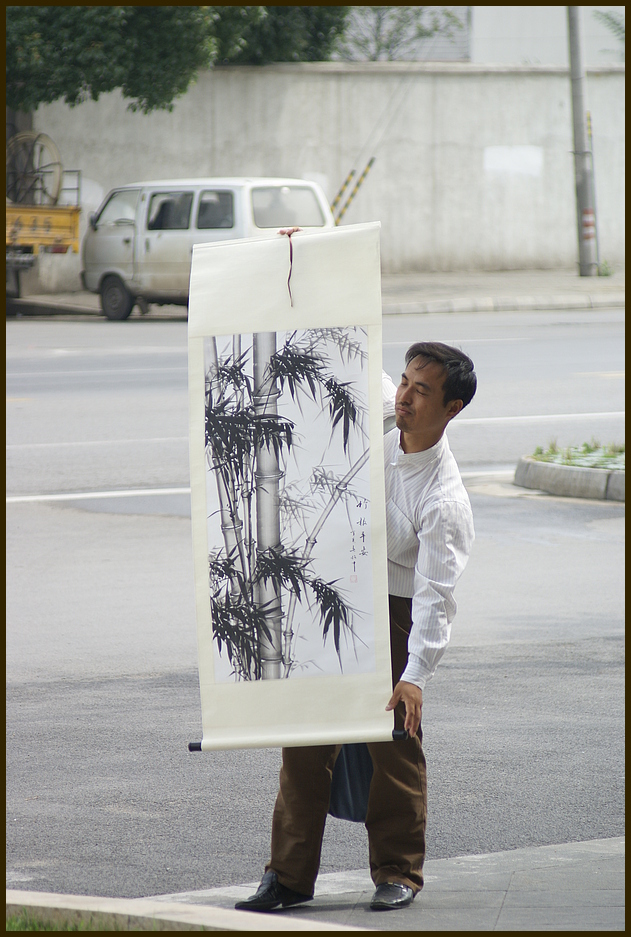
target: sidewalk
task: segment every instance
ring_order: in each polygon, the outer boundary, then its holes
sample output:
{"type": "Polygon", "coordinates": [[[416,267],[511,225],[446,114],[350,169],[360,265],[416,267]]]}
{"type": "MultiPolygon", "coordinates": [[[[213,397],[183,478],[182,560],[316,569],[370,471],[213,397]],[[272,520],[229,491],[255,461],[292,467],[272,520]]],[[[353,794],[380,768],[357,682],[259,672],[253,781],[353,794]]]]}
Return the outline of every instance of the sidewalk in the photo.
{"type": "Polygon", "coordinates": [[[384,314],[409,314],[543,310],[558,309],[582,309],[625,306],[625,272],[624,268],[608,277],[580,277],[572,270],[550,270],[407,274],[382,276],[382,297],[384,314]]]}
{"type": "Polygon", "coordinates": [[[314,902],[269,915],[234,911],[234,902],[255,892],[259,882],[135,900],[91,898],[12,891],[7,893],[7,906],[15,910],[21,907],[86,910],[98,914],[115,914],[121,923],[126,917],[130,929],[139,929],[132,916],[155,922],[157,928],[168,921],[225,930],[318,930],[335,929],[439,931],[446,930],[526,931],[537,930],[625,930],[624,897],[624,837],[567,844],[525,848],[497,853],[429,861],[425,865],[426,885],[410,907],[398,911],[371,912],[368,907],[374,888],[367,870],[323,874],[317,879],[314,902]]]}
{"type": "MultiPolygon", "coordinates": [[[[281,912],[282,918],[381,930],[624,930],[624,837],[614,839],[512,850],[499,853],[430,861],[425,864],[425,887],[410,907],[398,911],[372,912],[367,908],[374,889],[368,870],[321,875],[316,883],[314,902],[281,912]]],[[[225,908],[234,907],[234,902],[253,893],[259,883],[246,886],[212,889],[206,892],[165,896],[159,900],[204,904],[225,908]]]]}
{"type": "MultiPolygon", "coordinates": [[[[608,277],[579,277],[574,271],[518,271],[404,274],[382,276],[383,311],[385,315],[469,312],[518,311],[562,309],[582,309],[623,307],[625,303],[625,273],[623,269],[608,277]]],[[[99,296],[82,290],[74,293],[31,295],[10,302],[11,311],[24,316],[62,314],[101,316],[99,296]]],[[[145,318],[151,319],[187,320],[187,307],[170,305],[160,306],[153,304],[145,318]]],[[[137,306],[132,311],[131,318],[142,318],[137,306]]]]}

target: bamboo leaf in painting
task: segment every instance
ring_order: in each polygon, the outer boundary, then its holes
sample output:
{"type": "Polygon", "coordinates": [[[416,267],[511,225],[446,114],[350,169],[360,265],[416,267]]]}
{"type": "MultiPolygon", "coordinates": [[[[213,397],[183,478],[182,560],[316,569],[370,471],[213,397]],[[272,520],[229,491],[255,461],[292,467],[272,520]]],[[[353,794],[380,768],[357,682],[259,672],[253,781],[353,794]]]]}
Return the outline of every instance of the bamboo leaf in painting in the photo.
{"type": "Polygon", "coordinates": [[[347,388],[351,386],[349,382],[338,382],[333,376],[326,380],[325,385],[329,399],[329,405],[333,429],[343,419],[343,443],[345,453],[347,449],[351,425],[356,423],[358,412],[356,404],[347,388]]]}
{"type": "Polygon", "coordinates": [[[259,651],[260,642],[263,637],[269,640],[270,632],[266,625],[264,612],[252,602],[244,601],[241,596],[236,600],[226,591],[224,595],[216,594],[211,596],[211,614],[213,626],[213,633],[220,653],[224,644],[228,658],[238,675],[247,680],[257,680],[261,678],[261,661],[259,651]]]}
{"type": "Polygon", "coordinates": [[[323,629],[323,639],[325,644],[332,625],[334,646],[342,668],[341,660],[340,637],[343,629],[352,634],[352,609],[346,603],[340,593],[334,586],[334,582],[326,582],[318,578],[314,578],[309,581],[309,585],[315,595],[323,629]]]}
{"type": "Polygon", "coordinates": [[[352,339],[350,334],[358,332],[365,334],[364,330],[355,328],[316,328],[309,330],[312,348],[324,343],[333,344],[337,349],[342,361],[348,363],[359,358],[362,367],[367,358],[367,354],[360,341],[352,339]]]}
{"type": "Polygon", "coordinates": [[[246,416],[250,432],[250,444],[255,449],[263,447],[272,448],[276,456],[280,457],[284,445],[289,452],[293,443],[293,432],[294,425],[291,420],[274,414],[265,413],[260,415],[253,412],[246,416]]]}
{"type": "Polygon", "coordinates": [[[317,386],[321,381],[321,374],[323,366],[321,359],[293,344],[295,332],[285,342],[282,349],[270,358],[270,373],[279,384],[282,391],[287,383],[292,399],[296,401],[297,391],[303,387],[304,381],[308,385],[312,398],[316,400],[317,386]]]}
{"type": "Polygon", "coordinates": [[[299,600],[301,596],[301,590],[309,583],[305,575],[306,562],[295,555],[295,551],[277,550],[271,548],[258,555],[254,581],[272,581],[279,586],[291,588],[299,600]]]}
{"type": "Polygon", "coordinates": [[[251,380],[245,369],[248,357],[248,352],[247,350],[240,355],[235,357],[229,355],[219,363],[216,373],[220,386],[225,389],[229,388],[234,391],[246,390],[251,398],[252,390],[251,380]]]}

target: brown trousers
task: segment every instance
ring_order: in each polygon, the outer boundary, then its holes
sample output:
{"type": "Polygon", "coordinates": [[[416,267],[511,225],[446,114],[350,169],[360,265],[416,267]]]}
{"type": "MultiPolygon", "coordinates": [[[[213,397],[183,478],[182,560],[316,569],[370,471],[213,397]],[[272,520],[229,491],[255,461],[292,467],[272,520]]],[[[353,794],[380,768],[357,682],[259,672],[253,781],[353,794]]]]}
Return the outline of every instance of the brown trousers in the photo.
{"type": "MultiPolygon", "coordinates": [[[[427,807],[426,765],[422,747],[422,736],[420,726],[417,736],[406,741],[367,743],[374,767],[366,820],[371,875],[375,885],[392,882],[409,885],[416,894],[423,886],[422,868],[425,854],[425,831],[427,807]]],[[[312,895],[319,868],[322,842],[328,809],[333,767],[341,746],[326,745],[283,749],[279,789],[272,821],[271,859],[266,868],[276,871],[280,883],[301,893],[312,895]]],[[[407,641],[411,624],[411,599],[389,596],[391,651],[393,688],[407,664],[407,641]]],[[[402,729],[405,716],[404,706],[400,704],[396,711],[396,727],[402,729]]]]}

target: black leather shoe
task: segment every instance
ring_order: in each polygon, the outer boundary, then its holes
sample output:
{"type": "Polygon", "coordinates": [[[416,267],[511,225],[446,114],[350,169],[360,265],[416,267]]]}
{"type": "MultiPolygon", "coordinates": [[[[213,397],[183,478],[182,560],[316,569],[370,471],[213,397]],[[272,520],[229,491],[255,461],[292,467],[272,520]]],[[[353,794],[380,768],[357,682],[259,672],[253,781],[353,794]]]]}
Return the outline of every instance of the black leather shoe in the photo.
{"type": "Polygon", "coordinates": [[[370,910],[390,910],[405,907],[411,904],[414,898],[414,892],[410,887],[399,883],[384,883],[378,885],[371,901],[370,906],[370,910]]]}
{"type": "Polygon", "coordinates": [[[313,896],[299,893],[279,883],[277,874],[273,870],[269,870],[264,874],[259,887],[255,894],[246,899],[235,904],[235,909],[240,910],[263,911],[271,911],[280,907],[284,908],[312,900],[313,896]]]}

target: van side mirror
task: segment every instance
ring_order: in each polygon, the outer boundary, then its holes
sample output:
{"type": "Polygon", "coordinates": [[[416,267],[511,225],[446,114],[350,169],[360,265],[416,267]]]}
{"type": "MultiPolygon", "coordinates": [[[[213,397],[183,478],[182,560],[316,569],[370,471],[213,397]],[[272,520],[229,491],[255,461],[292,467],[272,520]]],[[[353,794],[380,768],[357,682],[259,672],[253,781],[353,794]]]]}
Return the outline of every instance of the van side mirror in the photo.
{"type": "Polygon", "coordinates": [[[95,212],[91,212],[89,216],[89,223],[90,227],[94,230],[97,230],[97,226],[96,219],[97,221],[97,216],[95,212]]]}

